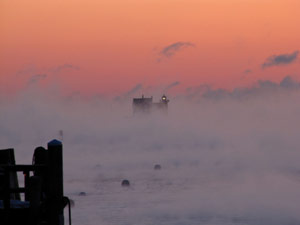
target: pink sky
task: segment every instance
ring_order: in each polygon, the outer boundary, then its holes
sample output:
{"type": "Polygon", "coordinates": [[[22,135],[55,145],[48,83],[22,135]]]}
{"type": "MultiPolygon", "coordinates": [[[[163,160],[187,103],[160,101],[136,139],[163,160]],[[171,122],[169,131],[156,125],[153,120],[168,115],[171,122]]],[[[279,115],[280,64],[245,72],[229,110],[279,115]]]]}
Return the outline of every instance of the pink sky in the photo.
{"type": "Polygon", "coordinates": [[[0,4],[0,89],[13,93],[24,88],[36,75],[40,75],[41,84],[58,83],[67,93],[78,91],[84,94],[96,94],[115,95],[125,92],[140,82],[144,87],[165,86],[177,80],[181,84],[173,89],[174,93],[183,91],[187,87],[209,84],[216,88],[219,87],[231,89],[240,86],[247,86],[260,79],[278,81],[288,74],[298,79],[300,68],[297,52],[300,48],[300,15],[300,0],[157,0],[88,0],[84,1],[68,0],[63,1],[53,0],[30,0],[26,1],[12,0],[2,0],[0,4]],[[293,58],[284,63],[274,64],[262,70],[262,65],[268,58],[274,56],[293,57],[292,53],[296,53],[293,58]]]}

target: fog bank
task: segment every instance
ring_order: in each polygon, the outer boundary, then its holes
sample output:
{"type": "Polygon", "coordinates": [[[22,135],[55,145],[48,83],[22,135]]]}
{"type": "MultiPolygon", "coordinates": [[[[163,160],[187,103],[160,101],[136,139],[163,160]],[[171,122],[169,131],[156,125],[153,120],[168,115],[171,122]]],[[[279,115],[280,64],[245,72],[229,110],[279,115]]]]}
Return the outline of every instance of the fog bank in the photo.
{"type": "Polygon", "coordinates": [[[13,147],[15,151],[17,163],[30,163],[34,148],[41,145],[46,146],[47,142],[54,138],[61,138],[59,131],[63,130],[65,194],[75,201],[73,212],[73,224],[156,224],[254,224],[300,224],[300,202],[299,125],[300,105],[298,101],[300,94],[298,86],[285,86],[279,83],[272,86],[260,83],[255,88],[230,92],[207,89],[170,97],[169,110],[167,115],[157,114],[133,117],[131,107],[131,95],[119,101],[102,98],[81,99],[80,97],[61,97],[57,92],[43,92],[38,88],[29,88],[13,99],[1,98],[0,127],[0,148],[13,147]],[[120,187],[122,179],[128,179],[132,183],[129,188],[120,187]],[[163,168],[158,171],[153,170],[154,164],[160,164],[163,168]],[[86,196],[79,196],[79,192],[85,192],[86,196]]]}

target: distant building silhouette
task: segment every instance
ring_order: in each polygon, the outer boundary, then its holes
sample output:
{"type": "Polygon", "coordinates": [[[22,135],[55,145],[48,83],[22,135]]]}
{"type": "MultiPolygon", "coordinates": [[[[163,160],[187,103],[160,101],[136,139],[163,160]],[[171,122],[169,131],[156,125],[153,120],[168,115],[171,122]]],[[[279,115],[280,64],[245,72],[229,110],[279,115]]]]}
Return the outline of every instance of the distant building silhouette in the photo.
{"type": "Polygon", "coordinates": [[[165,95],[162,96],[159,102],[155,103],[154,104],[152,95],[150,98],[145,98],[143,94],[141,98],[134,98],[133,101],[133,112],[134,114],[139,113],[150,113],[156,110],[167,113],[168,108],[168,104],[169,100],[165,95]]]}

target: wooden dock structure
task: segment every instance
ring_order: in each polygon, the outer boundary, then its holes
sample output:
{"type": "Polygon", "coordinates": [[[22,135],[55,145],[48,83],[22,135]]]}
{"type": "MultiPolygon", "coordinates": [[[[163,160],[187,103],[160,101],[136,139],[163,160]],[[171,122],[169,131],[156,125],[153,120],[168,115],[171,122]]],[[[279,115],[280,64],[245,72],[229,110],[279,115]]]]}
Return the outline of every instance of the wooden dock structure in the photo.
{"type": "Polygon", "coordinates": [[[33,155],[33,161],[31,165],[18,165],[15,161],[14,149],[6,149],[0,150],[0,225],[64,225],[64,209],[68,204],[69,208],[69,224],[71,224],[71,215],[70,202],[68,198],[64,196],[63,179],[63,146],[61,142],[56,140],[53,140],[48,143],[47,149],[40,147],[36,148],[33,155]],[[24,187],[19,187],[17,172],[22,172],[24,176],[24,187]],[[24,195],[23,200],[20,195],[20,194],[24,195]]]}

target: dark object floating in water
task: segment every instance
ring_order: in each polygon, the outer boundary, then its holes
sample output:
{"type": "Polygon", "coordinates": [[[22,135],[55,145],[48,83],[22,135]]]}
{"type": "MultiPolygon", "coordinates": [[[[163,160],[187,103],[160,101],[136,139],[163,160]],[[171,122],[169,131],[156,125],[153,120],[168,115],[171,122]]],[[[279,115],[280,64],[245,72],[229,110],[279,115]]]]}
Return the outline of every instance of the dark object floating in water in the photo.
{"type": "Polygon", "coordinates": [[[123,180],[121,185],[124,187],[126,187],[130,186],[130,184],[129,180],[123,180]]]}
{"type": "Polygon", "coordinates": [[[81,192],[77,195],[82,196],[86,196],[86,192],[81,192]]]}
{"type": "Polygon", "coordinates": [[[157,164],[154,166],[154,170],[161,170],[161,165],[157,164]]]}

